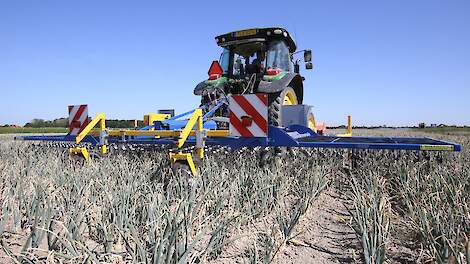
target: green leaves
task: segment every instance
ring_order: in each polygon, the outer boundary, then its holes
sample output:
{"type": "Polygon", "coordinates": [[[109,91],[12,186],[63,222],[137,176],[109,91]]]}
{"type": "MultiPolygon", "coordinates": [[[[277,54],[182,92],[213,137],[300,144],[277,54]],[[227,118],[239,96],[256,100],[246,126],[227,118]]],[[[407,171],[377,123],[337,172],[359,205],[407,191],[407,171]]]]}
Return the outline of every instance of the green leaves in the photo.
{"type": "Polygon", "coordinates": [[[355,225],[353,226],[359,236],[362,246],[364,259],[366,263],[370,264],[377,263],[383,263],[386,258],[386,251],[390,233],[390,220],[391,214],[390,203],[386,193],[384,192],[385,188],[385,179],[379,174],[371,172],[364,175],[353,175],[350,180],[351,194],[353,202],[354,208],[351,212],[355,225]]]}
{"type": "Polygon", "coordinates": [[[2,141],[0,145],[1,200],[0,233],[17,229],[22,235],[23,252],[11,252],[13,256],[23,261],[30,261],[29,256],[50,257],[73,262],[101,261],[110,262],[117,260],[147,263],[186,263],[206,261],[217,258],[224,254],[224,250],[240,239],[254,239],[257,244],[256,254],[264,261],[269,261],[277,250],[291,237],[300,218],[326,185],[326,172],[315,157],[319,153],[311,151],[291,153],[282,157],[272,156],[263,166],[259,166],[258,151],[246,150],[222,155],[209,152],[198,178],[188,178],[179,172],[169,170],[166,152],[151,152],[151,155],[114,153],[103,159],[93,159],[86,165],[71,159],[59,149],[32,148],[26,143],[2,141]],[[267,230],[255,230],[257,223],[271,221],[267,230]],[[284,235],[267,239],[259,239],[263,233],[284,235]],[[238,235],[238,229],[247,231],[238,235]]]}

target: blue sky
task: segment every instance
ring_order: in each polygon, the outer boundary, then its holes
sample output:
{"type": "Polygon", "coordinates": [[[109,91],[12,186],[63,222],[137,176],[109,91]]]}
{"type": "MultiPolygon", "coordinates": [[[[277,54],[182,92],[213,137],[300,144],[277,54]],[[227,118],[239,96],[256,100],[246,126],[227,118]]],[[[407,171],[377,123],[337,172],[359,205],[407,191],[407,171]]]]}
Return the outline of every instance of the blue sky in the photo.
{"type": "Polygon", "coordinates": [[[50,119],[67,115],[66,105],[88,103],[91,114],[104,111],[108,118],[142,118],[143,114],[162,108],[174,108],[180,112],[196,107],[199,99],[191,93],[195,85],[206,78],[211,61],[219,58],[220,48],[215,45],[214,36],[239,29],[254,27],[282,26],[288,29],[294,37],[299,48],[309,48],[313,50],[314,70],[302,72],[305,77],[305,103],[313,105],[317,119],[332,125],[345,123],[347,114],[351,114],[355,125],[414,125],[422,121],[427,123],[470,124],[470,1],[300,1],[238,1],[238,7],[230,8],[225,5],[226,1],[190,1],[186,3],[175,1],[0,1],[0,124],[11,123],[23,124],[33,118],[50,119]]]}

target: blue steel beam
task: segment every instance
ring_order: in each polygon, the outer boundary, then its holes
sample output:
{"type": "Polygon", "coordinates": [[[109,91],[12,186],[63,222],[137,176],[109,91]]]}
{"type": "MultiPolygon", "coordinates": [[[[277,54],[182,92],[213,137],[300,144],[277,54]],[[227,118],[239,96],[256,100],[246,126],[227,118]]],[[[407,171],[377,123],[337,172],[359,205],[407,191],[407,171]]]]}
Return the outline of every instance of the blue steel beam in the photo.
{"type": "MultiPolygon", "coordinates": [[[[397,137],[346,137],[322,136],[315,133],[307,127],[295,125],[286,129],[270,126],[267,138],[220,137],[210,137],[206,139],[206,145],[213,145],[228,146],[233,150],[244,147],[295,147],[318,148],[368,149],[411,150],[417,150],[460,151],[461,147],[459,144],[427,138],[397,137]]],[[[135,144],[157,145],[176,144],[177,140],[173,138],[159,138],[127,137],[124,142],[121,137],[109,137],[108,143],[119,143],[123,142],[135,144]]],[[[75,142],[75,136],[67,135],[63,136],[27,136],[19,137],[17,139],[43,141],[56,141],[75,142]]],[[[94,145],[99,142],[99,137],[86,136],[83,141],[94,145]]],[[[194,137],[189,137],[185,145],[194,145],[195,141],[194,137]]]]}

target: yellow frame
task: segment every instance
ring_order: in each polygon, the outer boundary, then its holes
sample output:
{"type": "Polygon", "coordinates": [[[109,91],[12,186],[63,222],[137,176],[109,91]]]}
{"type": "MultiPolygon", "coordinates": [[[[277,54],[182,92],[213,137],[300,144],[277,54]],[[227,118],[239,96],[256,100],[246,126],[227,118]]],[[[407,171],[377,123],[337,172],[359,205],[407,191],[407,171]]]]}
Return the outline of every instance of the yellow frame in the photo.
{"type": "MultiPolygon", "coordinates": [[[[206,132],[204,136],[221,137],[229,136],[229,130],[212,130],[204,131],[203,126],[203,116],[202,109],[196,109],[188,121],[185,127],[180,131],[169,131],[164,130],[152,131],[128,130],[122,130],[108,131],[108,136],[134,136],[179,137],[177,147],[181,149],[189,136],[195,136],[202,131],[206,132]],[[196,126],[196,130],[192,129],[196,126]]],[[[78,145],[87,135],[91,135],[96,136],[105,131],[105,113],[99,113],[84,129],[84,130],[77,135],[75,140],[78,145]],[[100,131],[91,131],[99,122],[100,126],[100,131]]],[[[181,152],[177,153],[170,153],[170,161],[175,162],[178,160],[183,160],[187,161],[193,175],[196,176],[197,171],[190,153],[184,153],[181,152]]],[[[87,161],[89,157],[87,149],[83,147],[76,147],[69,150],[70,154],[82,154],[87,161]]],[[[204,147],[197,147],[197,154],[200,159],[203,159],[204,155],[204,147]]],[[[107,152],[107,148],[105,144],[100,147],[103,154],[107,152]]]]}
{"type": "MultiPolygon", "coordinates": [[[[179,132],[178,147],[179,148],[183,147],[184,143],[193,131],[192,128],[197,124],[197,130],[193,132],[195,134],[200,131],[203,131],[202,109],[196,109],[191,116],[183,130],[179,132]]],[[[198,174],[194,164],[192,157],[190,153],[184,153],[178,152],[180,153],[170,153],[170,161],[175,162],[178,160],[186,160],[194,177],[198,174]]],[[[197,148],[197,155],[201,160],[204,156],[204,149],[204,147],[197,148]]],[[[151,132],[156,132],[155,130],[151,132]]]]}
{"type": "Polygon", "coordinates": [[[339,134],[336,136],[343,137],[352,137],[352,124],[351,117],[352,116],[348,115],[348,122],[347,133],[343,134],[339,134]]]}
{"type": "Polygon", "coordinates": [[[100,125],[100,131],[104,131],[105,129],[105,114],[103,113],[99,113],[81,132],[77,135],[75,140],[77,144],[81,142],[85,136],[89,134],[92,129],[98,124],[99,121],[100,125]]]}
{"type": "MultiPolygon", "coordinates": [[[[75,140],[76,144],[78,144],[83,140],[85,136],[89,134],[94,127],[99,123],[100,125],[100,132],[102,132],[106,129],[105,124],[105,115],[102,111],[101,113],[97,114],[93,120],[76,136],[75,140]]],[[[89,156],[87,150],[84,148],[78,148],[80,147],[76,148],[73,148],[69,150],[70,154],[77,154],[81,153],[85,158],[87,161],[89,156]],[[83,149],[85,149],[87,156],[85,156],[84,151],[83,149]]],[[[107,152],[107,146],[103,144],[100,148],[101,153],[106,154],[107,152]]]]}
{"type": "Polygon", "coordinates": [[[80,155],[84,157],[87,162],[89,159],[89,154],[88,150],[84,147],[74,147],[69,149],[69,154],[72,155],[80,155]]]}
{"type": "MultiPolygon", "coordinates": [[[[109,130],[107,135],[116,137],[119,136],[150,136],[171,137],[180,137],[182,131],[162,130],[146,131],[148,130],[109,130]]],[[[225,137],[230,136],[229,130],[206,130],[207,137],[225,137]]],[[[99,131],[92,131],[88,134],[94,136],[99,136],[99,131]]],[[[198,130],[192,130],[189,132],[189,136],[195,136],[197,131],[198,130]]]]}
{"type": "Polygon", "coordinates": [[[177,160],[184,160],[187,162],[192,173],[192,175],[196,176],[197,175],[197,171],[195,165],[193,161],[192,156],[190,153],[180,153],[182,152],[176,153],[171,153],[170,151],[169,155],[170,159],[174,164],[177,160]]]}

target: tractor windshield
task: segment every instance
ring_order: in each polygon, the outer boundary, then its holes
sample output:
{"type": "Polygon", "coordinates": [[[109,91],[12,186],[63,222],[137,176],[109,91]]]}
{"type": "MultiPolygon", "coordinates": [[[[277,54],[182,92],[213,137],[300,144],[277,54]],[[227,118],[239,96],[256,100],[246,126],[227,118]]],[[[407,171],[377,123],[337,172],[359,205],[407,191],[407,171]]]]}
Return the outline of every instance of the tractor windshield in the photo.
{"type": "Polygon", "coordinates": [[[229,67],[230,53],[228,49],[224,48],[221,55],[219,60],[219,64],[220,64],[223,70],[223,74],[227,74],[229,70],[229,67]]]}
{"type": "Polygon", "coordinates": [[[255,41],[232,46],[229,48],[224,48],[220,57],[219,62],[223,70],[223,74],[231,77],[232,78],[237,78],[246,76],[260,70],[252,65],[261,65],[261,71],[268,69],[279,69],[283,71],[292,72],[293,68],[290,55],[289,48],[285,41],[281,40],[276,40],[267,43],[263,42],[255,41]],[[262,55],[262,57],[257,57],[262,55]]]}
{"type": "MultiPolygon", "coordinates": [[[[246,72],[245,71],[246,65],[252,63],[257,57],[257,51],[263,47],[261,46],[257,49],[260,43],[250,43],[246,44],[235,47],[231,53],[229,49],[224,48],[220,56],[219,63],[223,70],[223,75],[229,75],[236,78],[245,76],[246,72]],[[232,65],[230,65],[230,60],[232,60],[232,65]]],[[[264,68],[265,63],[265,59],[259,59],[264,68]]]]}
{"type": "Polygon", "coordinates": [[[272,69],[277,68],[282,70],[291,72],[293,67],[290,58],[289,49],[285,42],[281,40],[277,40],[270,43],[268,47],[267,56],[267,63],[266,65],[267,69],[272,69]]]}

